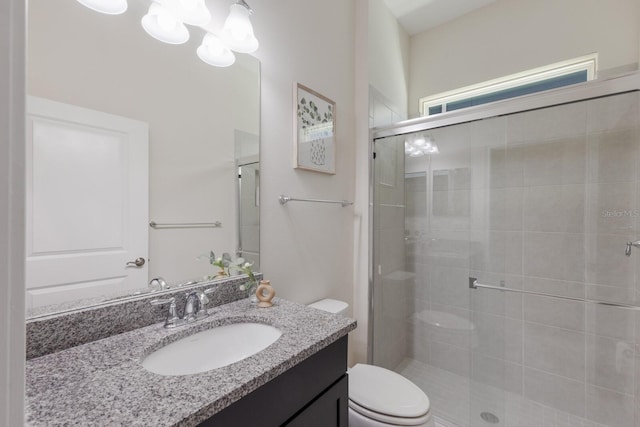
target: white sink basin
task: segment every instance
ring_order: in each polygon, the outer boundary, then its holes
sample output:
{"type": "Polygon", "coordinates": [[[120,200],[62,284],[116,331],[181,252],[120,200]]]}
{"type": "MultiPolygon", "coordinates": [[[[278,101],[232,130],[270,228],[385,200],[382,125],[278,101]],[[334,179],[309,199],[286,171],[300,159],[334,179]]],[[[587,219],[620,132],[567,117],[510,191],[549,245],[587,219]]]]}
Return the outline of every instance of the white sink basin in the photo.
{"type": "Polygon", "coordinates": [[[157,374],[170,376],[196,374],[225,366],[240,361],[261,351],[277,340],[283,334],[276,328],[268,325],[257,323],[236,323],[217,327],[188,336],[161,348],[147,356],[142,362],[144,368],[157,374]]]}

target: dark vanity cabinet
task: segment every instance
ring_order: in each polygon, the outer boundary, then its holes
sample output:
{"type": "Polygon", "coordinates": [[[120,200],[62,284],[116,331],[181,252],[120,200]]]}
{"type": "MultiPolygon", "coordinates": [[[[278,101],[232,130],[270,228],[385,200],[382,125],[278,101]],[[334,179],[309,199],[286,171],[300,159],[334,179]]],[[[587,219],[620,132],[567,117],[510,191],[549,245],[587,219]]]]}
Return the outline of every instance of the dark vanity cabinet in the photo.
{"type": "Polygon", "coordinates": [[[347,358],[347,335],[316,353],[202,423],[199,426],[224,427],[348,427],[348,380],[346,372],[347,358]]]}

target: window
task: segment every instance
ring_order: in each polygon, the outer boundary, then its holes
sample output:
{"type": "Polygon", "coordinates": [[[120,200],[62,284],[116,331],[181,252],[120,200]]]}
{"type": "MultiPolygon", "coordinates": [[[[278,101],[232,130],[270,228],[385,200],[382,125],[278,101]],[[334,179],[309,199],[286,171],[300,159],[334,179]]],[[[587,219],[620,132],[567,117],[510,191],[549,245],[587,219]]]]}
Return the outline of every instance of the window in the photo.
{"type": "Polygon", "coordinates": [[[570,60],[557,63],[474,85],[426,97],[420,99],[420,112],[423,117],[441,113],[525,95],[574,84],[588,81],[594,79],[597,68],[597,54],[591,54],[570,60]]]}

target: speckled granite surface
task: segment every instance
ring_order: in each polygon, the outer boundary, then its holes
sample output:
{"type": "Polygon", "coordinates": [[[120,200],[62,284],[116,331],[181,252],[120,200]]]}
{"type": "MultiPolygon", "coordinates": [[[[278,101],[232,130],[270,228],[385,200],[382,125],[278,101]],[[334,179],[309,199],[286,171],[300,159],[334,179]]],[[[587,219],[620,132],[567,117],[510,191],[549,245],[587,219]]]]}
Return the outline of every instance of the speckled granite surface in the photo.
{"type": "Polygon", "coordinates": [[[113,426],[193,426],[203,421],[356,328],[354,320],[276,298],[274,307],[266,309],[258,308],[245,299],[209,309],[210,317],[200,322],[171,330],[164,329],[160,323],[30,360],[26,368],[26,418],[32,426],[92,425],[113,426]],[[265,350],[242,361],[201,374],[167,377],[151,373],[142,367],[141,360],[148,354],[162,346],[188,335],[216,326],[244,321],[253,321],[273,325],[282,331],[282,336],[265,350]]]}
{"type": "MultiPolygon", "coordinates": [[[[228,303],[246,297],[246,291],[239,291],[239,286],[247,281],[247,276],[239,276],[226,279],[199,283],[188,288],[178,288],[156,293],[150,293],[78,309],[66,312],[27,319],[26,324],[27,345],[26,354],[27,360],[114,335],[130,331],[163,321],[166,317],[167,307],[152,306],[149,302],[153,299],[175,297],[180,311],[184,305],[185,293],[190,290],[215,288],[215,292],[209,295],[210,301],[209,308],[228,303]]],[[[256,278],[260,280],[262,274],[256,274],[256,278]]]]}

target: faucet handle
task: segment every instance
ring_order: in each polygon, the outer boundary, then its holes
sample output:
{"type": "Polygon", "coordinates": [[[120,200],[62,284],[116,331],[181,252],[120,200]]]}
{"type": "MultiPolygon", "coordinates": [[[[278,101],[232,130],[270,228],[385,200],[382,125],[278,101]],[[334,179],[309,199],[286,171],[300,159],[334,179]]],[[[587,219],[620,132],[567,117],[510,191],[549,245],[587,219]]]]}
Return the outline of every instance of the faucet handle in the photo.
{"type": "Polygon", "coordinates": [[[208,316],[207,307],[206,305],[210,302],[210,300],[207,296],[207,295],[206,291],[197,291],[197,295],[199,299],[199,309],[196,315],[199,320],[208,316]]]}
{"type": "Polygon", "coordinates": [[[205,305],[209,303],[210,301],[210,300],[207,295],[207,294],[201,291],[200,290],[197,294],[200,301],[201,305],[205,305]]]}
{"type": "Polygon", "coordinates": [[[155,306],[159,306],[169,304],[169,307],[166,320],[164,326],[166,328],[172,328],[178,326],[181,320],[178,315],[177,310],[177,306],[174,297],[164,299],[156,299],[149,302],[155,306]]]}
{"type": "Polygon", "coordinates": [[[185,293],[185,305],[183,313],[183,322],[190,323],[199,320],[200,315],[199,314],[201,309],[200,302],[200,298],[199,294],[202,292],[193,290],[185,293]]]}
{"type": "Polygon", "coordinates": [[[156,290],[162,290],[167,289],[169,288],[166,281],[161,277],[157,277],[152,279],[149,283],[149,288],[153,289],[158,288],[160,288],[156,290]]]}

